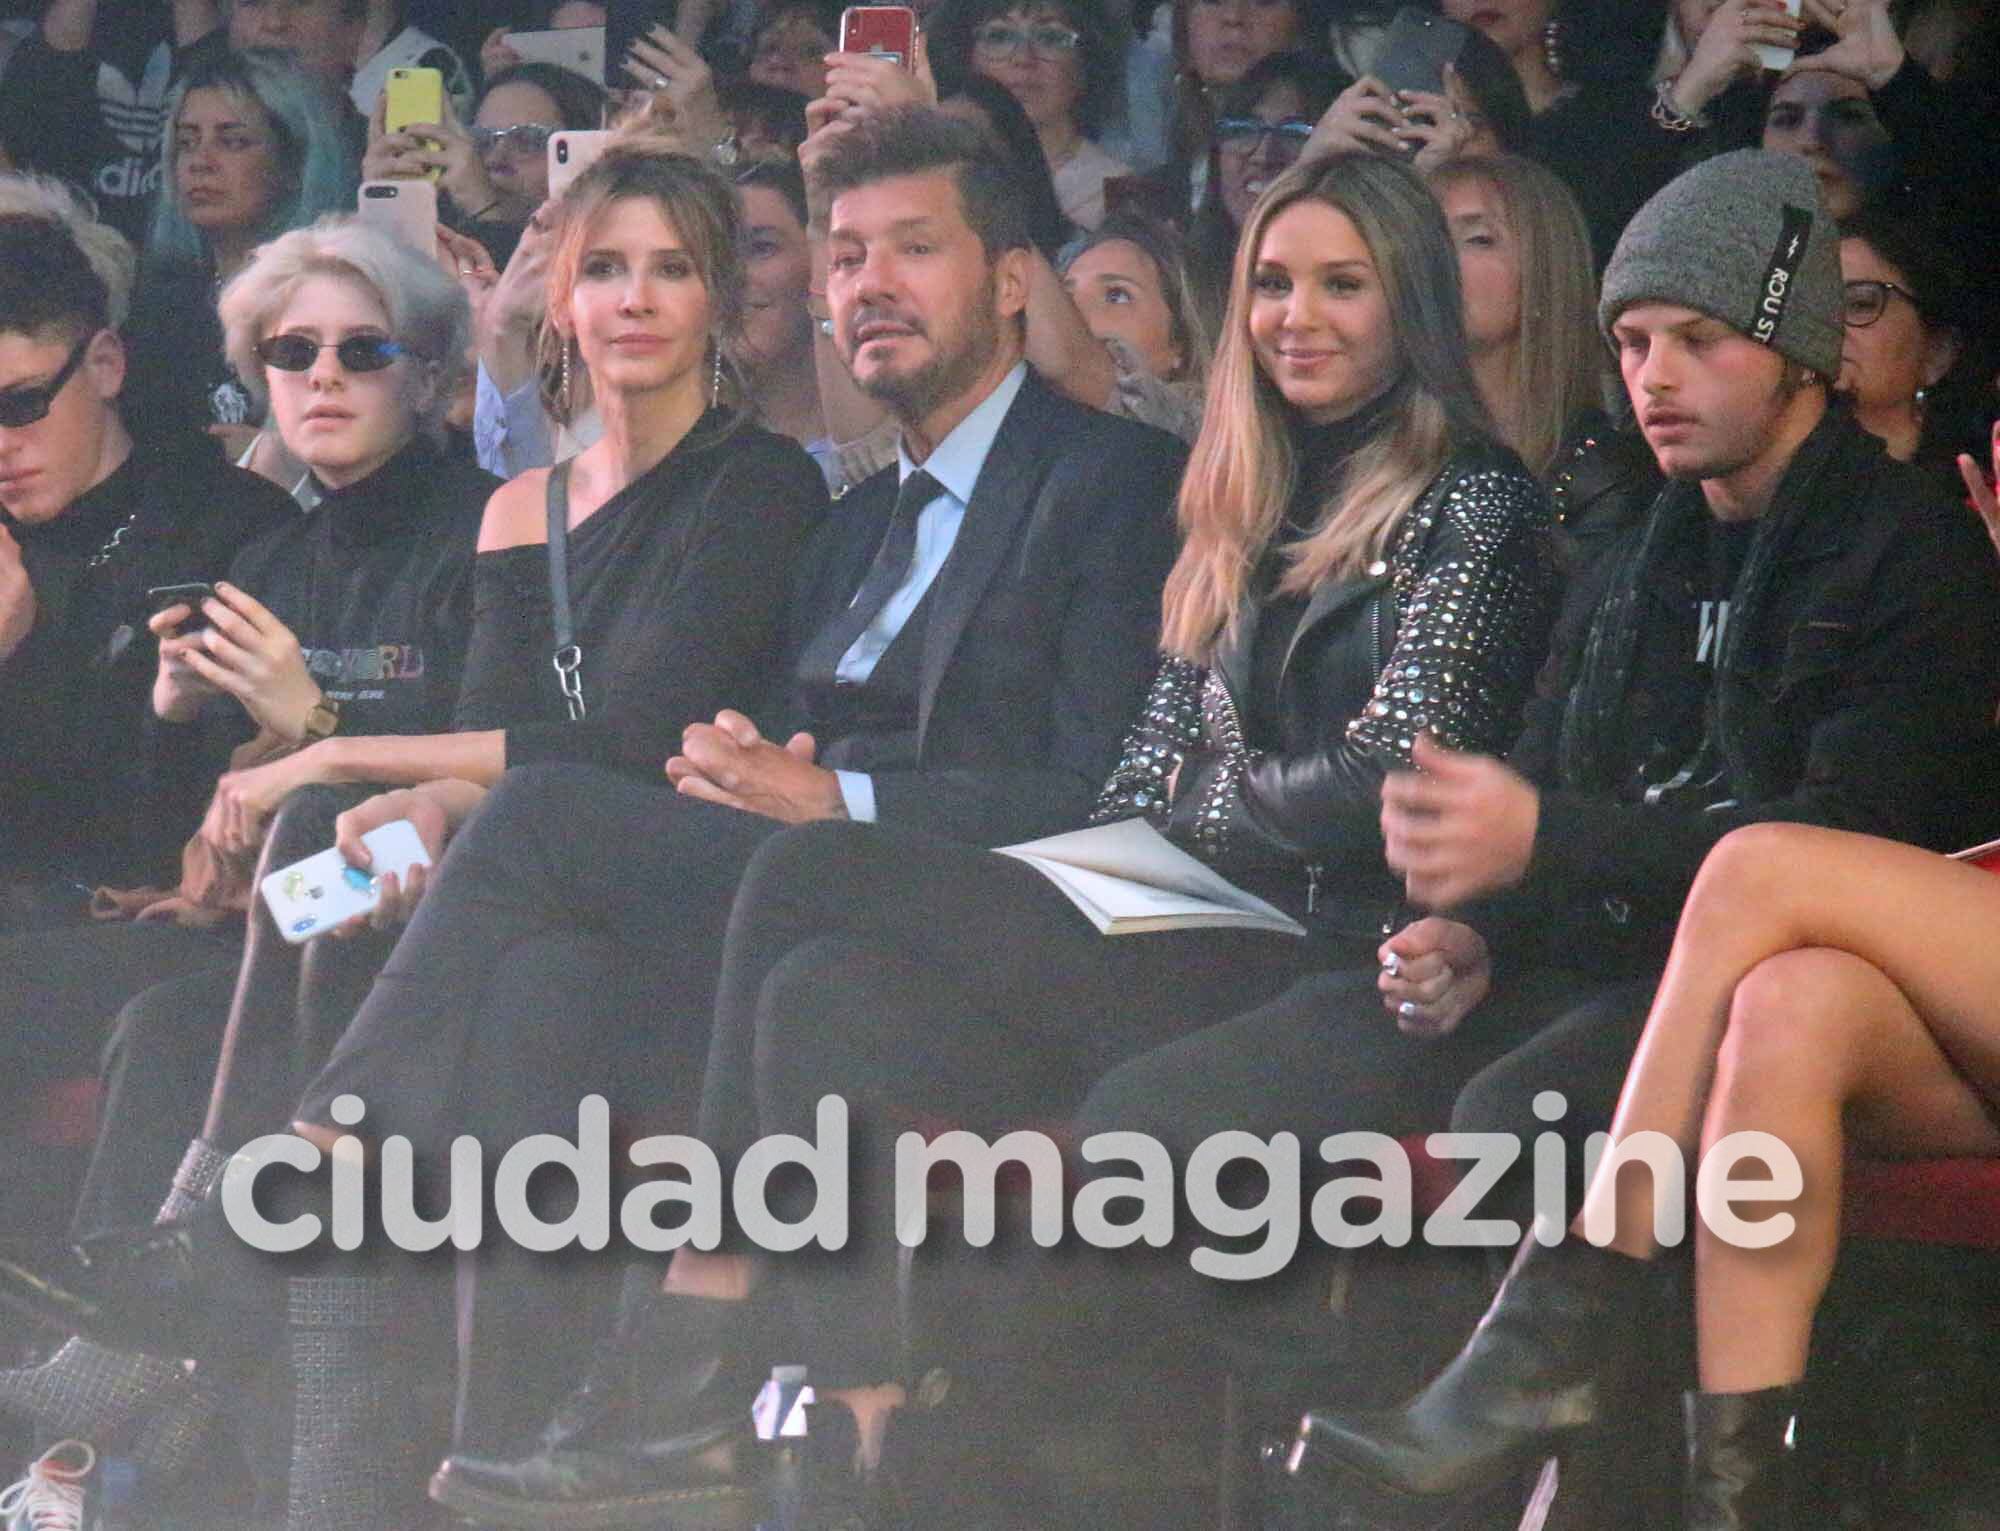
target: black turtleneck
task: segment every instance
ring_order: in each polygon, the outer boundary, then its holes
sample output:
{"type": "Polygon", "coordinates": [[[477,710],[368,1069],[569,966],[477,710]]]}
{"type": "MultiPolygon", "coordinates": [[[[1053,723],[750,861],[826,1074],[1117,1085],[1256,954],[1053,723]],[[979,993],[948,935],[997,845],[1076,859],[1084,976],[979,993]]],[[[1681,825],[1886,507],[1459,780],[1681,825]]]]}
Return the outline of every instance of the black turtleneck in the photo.
{"type": "MultiPolygon", "coordinates": [[[[320,689],[340,703],[342,732],[357,734],[415,734],[447,731],[457,696],[471,627],[471,574],[482,510],[499,481],[477,469],[453,463],[420,437],[366,479],[324,494],[315,511],[245,550],[231,569],[230,580],[266,604],[297,636],[320,689]]],[[[248,726],[238,710],[232,720],[238,736],[248,726]]]]}
{"type": "Polygon", "coordinates": [[[187,805],[174,787],[184,731],[151,728],[149,697],[157,651],[145,625],[149,587],[221,577],[238,551],[257,536],[299,521],[293,502],[269,482],[225,464],[205,438],[189,433],[139,441],[125,462],[51,521],[27,526],[0,511],[0,519],[19,542],[36,599],[36,622],[27,640],[0,668],[0,738],[6,741],[7,769],[0,776],[0,880],[156,881],[155,864],[170,859],[191,826],[187,805]]]}
{"type": "Polygon", "coordinates": [[[1289,562],[1284,551],[1312,533],[1322,508],[1355,451],[1376,436],[1391,407],[1391,394],[1384,394],[1345,418],[1319,426],[1294,421],[1292,441],[1297,466],[1294,489],[1280,530],[1260,562],[1256,583],[1261,605],[1251,656],[1251,685],[1245,722],[1252,740],[1276,740],[1280,735],[1280,685],[1285,659],[1310,597],[1304,592],[1275,593],[1289,562]]]}

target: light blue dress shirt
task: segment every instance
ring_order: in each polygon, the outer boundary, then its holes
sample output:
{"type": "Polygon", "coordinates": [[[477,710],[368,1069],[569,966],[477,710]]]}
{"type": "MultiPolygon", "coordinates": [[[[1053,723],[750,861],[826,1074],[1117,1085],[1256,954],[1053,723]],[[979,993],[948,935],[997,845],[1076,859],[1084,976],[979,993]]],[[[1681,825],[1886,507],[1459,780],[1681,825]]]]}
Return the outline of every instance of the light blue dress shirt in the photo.
{"type": "MultiPolygon", "coordinates": [[[[837,679],[857,684],[866,682],[883,654],[933,584],[956,542],[970,499],[999,430],[1026,378],[1026,363],[1017,363],[1000,384],[939,443],[920,466],[898,444],[899,485],[922,466],[943,488],[918,514],[915,554],[909,574],[835,667],[837,679]]],[[[877,815],[872,778],[868,773],[836,771],[848,817],[859,822],[875,822],[877,815]]]]}

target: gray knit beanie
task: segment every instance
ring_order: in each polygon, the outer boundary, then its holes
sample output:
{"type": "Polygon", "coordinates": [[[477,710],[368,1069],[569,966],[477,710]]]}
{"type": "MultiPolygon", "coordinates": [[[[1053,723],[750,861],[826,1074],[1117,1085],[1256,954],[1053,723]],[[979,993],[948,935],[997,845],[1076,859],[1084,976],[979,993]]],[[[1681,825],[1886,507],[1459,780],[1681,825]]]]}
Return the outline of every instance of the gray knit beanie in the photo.
{"type": "Polygon", "coordinates": [[[1836,227],[1821,207],[1815,175],[1800,156],[1744,149],[1710,159],[1673,180],[1642,207],[1623,232],[1602,281],[1598,319],[1607,333],[1620,312],[1638,303],[1661,301],[1706,313],[1831,381],[1839,373],[1842,341],[1843,286],[1836,227]]]}

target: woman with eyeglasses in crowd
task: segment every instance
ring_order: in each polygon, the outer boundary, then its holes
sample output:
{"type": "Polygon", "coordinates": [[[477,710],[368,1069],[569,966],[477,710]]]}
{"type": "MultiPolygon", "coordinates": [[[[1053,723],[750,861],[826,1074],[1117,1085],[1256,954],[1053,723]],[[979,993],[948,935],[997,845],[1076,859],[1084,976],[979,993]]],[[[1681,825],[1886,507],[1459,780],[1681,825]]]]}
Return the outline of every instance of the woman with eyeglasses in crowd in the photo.
{"type": "Polygon", "coordinates": [[[1163,214],[1177,221],[1204,206],[1213,169],[1212,134],[1216,121],[1227,114],[1220,97],[1265,58],[1296,48],[1314,52],[1320,45],[1319,7],[1311,0],[1175,0],[1169,21],[1173,68],[1168,142],[1164,162],[1147,177],[1162,193],[1163,214]]]}
{"type": "Polygon", "coordinates": [[[276,52],[219,50],[199,58],[169,100],[161,152],[161,195],[146,245],[126,336],[130,362],[124,408],[129,426],[143,433],[154,425],[206,427],[233,460],[248,447],[259,427],[248,389],[225,362],[214,296],[244,267],[257,245],[326,214],[351,209],[358,179],[341,120],[317,81],[276,52]]]}
{"type": "Polygon", "coordinates": [[[1873,205],[1841,223],[1841,262],[1845,281],[1842,362],[1834,392],[1849,401],[1863,427],[1883,440],[1891,457],[1936,469],[1948,487],[1957,489],[1957,454],[1980,443],[1993,410],[1990,395],[1982,400],[1981,371],[1990,369],[1993,336],[1969,305],[1967,279],[1951,242],[1926,212],[1894,200],[1873,205]]]}
{"type": "Polygon", "coordinates": [[[1104,181],[1130,174],[1129,167],[1104,150],[1096,139],[1122,104],[1124,32],[1097,0],[976,0],[943,20],[939,45],[940,59],[963,60],[964,73],[992,79],[1016,98],[1036,131],[1064,217],[1078,229],[1094,229],[1105,215],[1104,181]]]}
{"type": "Polygon", "coordinates": [[[1217,95],[1203,200],[1188,222],[1188,257],[1198,299],[1211,333],[1218,329],[1226,303],[1239,232],[1255,200],[1267,184],[1300,158],[1317,122],[1350,81],[1330,58],[1309,48],[1276,53],[1257,62],[1217,95]]]}

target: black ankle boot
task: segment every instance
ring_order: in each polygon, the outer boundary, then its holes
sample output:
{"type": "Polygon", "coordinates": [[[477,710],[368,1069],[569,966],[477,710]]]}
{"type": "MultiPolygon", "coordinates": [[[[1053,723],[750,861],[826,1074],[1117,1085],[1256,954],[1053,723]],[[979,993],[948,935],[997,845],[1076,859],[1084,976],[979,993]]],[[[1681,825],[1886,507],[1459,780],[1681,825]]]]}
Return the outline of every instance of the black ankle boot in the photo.
{"type": "Polygon", "coordinates": [[[628,1272],[614,1330],[597,1345],[586,1378],[556,1412],[533,1453],[509,1462],[455,1454],[441,1465],[431,1482],[431,1498],[470,1518],[508,1526],[563,1528],[615,1527],[668,1519],[677,1531],[729,1531],[748,1525],[754,1506],[735,1461],[751,1439],[750,1410],[764,1371],[748,1358],[756,1304],[663,1294],[657,1267],[635,1266],[628,1272]]]}
{"type": "MultiPolygon", "coordinates": [[[[309,1273],[325,1250],[274,1256],[246,1244],[229,1222],[219,1180],[182,1215],[141,1229],[119,1230],[72,1243],[51,1239],[0,1243],[0,1304],[101,1344],[170,1359],[191,1358],[216,1371],[257,1365],[283,1336],[287,1276],[309,1273]]],[[[268,1221],[282,1224],[309,1210],[329,1227],[330,1191],[326,1174],[304,1177],[289,1173],[263,1176],[256,1199],[268,1221]]]]}
{"type": "Polygon", "coordinates": [[[1685,1500],[1686,1531],[1795,1531],[1797,1477],[1794,1426],[1802,1388],[1790,1385],[1741,1394],[1688,1393],[1684,1398],[1688,1454],[1685,1500]]]}
{"type": "Polygon", "coordinates": [[[1569,1237],[1551,1249],[1531,1238],[1524,1243],[1507,1278],[1471,1339],[1442,1374],[1400,1410],[1364,1415],[1314,1411],[1305,1414],[1284,1466],[1293,1476],[1353,1475],[1400,1495],[1418,1498],[1453,1496],[1489,1486],[1548,1451],[1562,1434],[1597,1422],[1606,1414],[1608,1388],[1629,1377],[1631,1357],[1651,1326],[1653,1283],[1650,1265],[1569,1237]]]}

